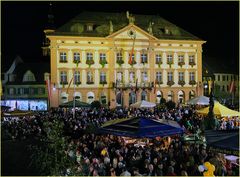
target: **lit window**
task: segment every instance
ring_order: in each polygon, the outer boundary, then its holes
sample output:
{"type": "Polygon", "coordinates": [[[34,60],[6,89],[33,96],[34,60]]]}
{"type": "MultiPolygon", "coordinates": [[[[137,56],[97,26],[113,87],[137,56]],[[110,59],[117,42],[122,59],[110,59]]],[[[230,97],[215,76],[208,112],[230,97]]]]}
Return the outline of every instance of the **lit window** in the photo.
{"type": "Polygon", "coordinates": [[[148,55],[143,53],[141,55],[141,63],[146,64],[144,63],[148,63],[148,55]]]}
{"type": "Polygon", "coordinates": [[[75,71],[74,74],[74,84],[80,84],[80,71],[75,71]]]}
{"type": "Polygon", "coordinates": [[[73,56],[73,61],[76,62],[80,62],[80,53],[74,53],[73,56]]]}
{"type": "Polygon", "coordinates": [[[148,77],[147,72],[142,72],[142,80],[143,82],[147,82],[148,81],[148,77]]]}
{"type": "Polygon", "coordinates": [[[167,62],[169,63],[173,63],[173,56],[171,55],[167,55],[167,62]]]}
{"type": "Polygon", "coordinates": [[[64,62],[63,63],[67,62],[67,57],[66,52],[60,52],[60,62],[64,62]]]}
{"type": "Polygon", "coordinates": [[[65,71],[61,71],[60,74],[60,83],[62,84],[66,84],[67,82],[67,72],[65,71]]]}
{"type": "Polygon", "coordinates": [[[92,84],[93,82],[93,75],[91,71],[88,71],[87,74],[87,84],[92,84]]]}
{"type": "Polygon", "coordinates": [[[184,62],[184,56],[183,55],[179,55],[178,58],[178,62],[184,62]]]}
{"type": "Polygon", "coordinates": [[[168,72],[168,81],[173,81],[173,72],[168,72]]]}
{"type": "Polygon", "coordinates": [[[189,63],[195,63],[195,59],[194,55],[190,55],[189,58],[189,63]]]}
{"type": "Polygon", "coordinates": [[[157,82],[161,82],[162,80],[162,73],[160,72],[156,72],[156,80],[157,82]]]}
{"type": "Polygon", "coordinates": [[[135,72],[130,72],[129,75],[129,79],[131,83],[135,81],[135,72]]]}
{"type": "Polygon", "coordinates": [[[31,82],[36,81],[34,74],[29,70],[24,74],[23,78],[23,82],[31,82]]]}
{"type": "Polygon", "coordinates": [[[92,24],[88,24],[87,27],[87,31],[93,31],[93,25],[92,24]]]}
{"type": "Polygon", "coordinates": [[[161,54],[156,54],[155,56],[156,64],[160,64],[162,61],[162,59],[161,54]]]}
{"type": "Polygon", "coordinates": [[[179,81],[184,81],[184,72],[179,72],[179,81]]]}
{"type": "Polygon", "coordinates": [[[87,56],[87,60],[93,60],[93,54],[91,53],[87,53],[86,58],[87,56]]]}
{"type": "Polygon", "coordinates": [[[117,72],[117,80],[118,82],[122,82],[123,80],[123,72],[117,72]]]}
{"type": "Polygon", "coordinates": [[[195,73],[194,72],[190,72],[189,75],[190,79],[188,80],[192,81],[195,81],[195,73]]]}
{"type": "Polygon", "coordinates": [[[100,83],[105,83],[106,81],[106,73],[105,72],[101,72],[100,75],[100,83]]]}

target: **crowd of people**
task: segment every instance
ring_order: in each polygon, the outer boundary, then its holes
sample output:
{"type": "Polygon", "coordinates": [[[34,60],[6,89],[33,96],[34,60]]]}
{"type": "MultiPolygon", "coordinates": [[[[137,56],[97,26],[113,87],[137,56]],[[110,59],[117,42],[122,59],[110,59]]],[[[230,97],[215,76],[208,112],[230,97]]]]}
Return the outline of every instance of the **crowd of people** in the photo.
{"type": "MultiPolygon", "coordinates": [[[[72,137],[65,154],[75,163],[75,168],[66,167],[65,175],[103,176],[166,176],[198,176],[204,174],[198,170],[198,166],[208,161],[215,165],[215,175],[239,175],[238,166],[232,165],[225,159],[223,155],[217,153],[209,152],[204,144],[190,143],[184,142],[180,136],[173,136],[169,142],[163,138],[159,140],[153,139],[145,143],[144,146],[137,146],[133,143],[127,143],[124,138],[111,135],[103,135],[88,131],[92,126],[95,130],[107,121],[119,118],[134,117],[146,117],[150,119],[168,119],[177,121],[187,134],[194,134],[203,128],[203,116],[196,115],[194,107],[184,107],[178,106],[176,109],[158,108],[147,110],[123,108],[113,109],[104,108],[98,109],[83,108],[76,110],[74,117],[71,110],[59,108],[50,110],[49,112],[41,113],[32,117],[27,117],[19,119],[11,119],[2,121],[2,132],[6,137],[14,139],[24,139],[30,137],[44,136],[43,126],[45,121],[51,121],[55,120],[64,122],[64,136],[72,137]]],[[[231,122],[238,122],[238,117],[231,122]]],[[[222,127],[223,122],[219,122],[220,127],[222,127]]],[[[226,122],[226,130],[228,126],[226,122]]]]}

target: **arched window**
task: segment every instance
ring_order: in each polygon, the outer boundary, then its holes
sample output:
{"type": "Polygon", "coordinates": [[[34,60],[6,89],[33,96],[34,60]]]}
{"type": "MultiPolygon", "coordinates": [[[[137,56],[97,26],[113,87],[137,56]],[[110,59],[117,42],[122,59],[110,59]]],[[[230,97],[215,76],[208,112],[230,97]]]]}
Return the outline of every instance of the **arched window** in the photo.
{"type": "Polygon", "coordinates": [[[29,70],[24,74],[23,81],[23,82],[27,82],[36,81],[34,74],[29,70]]]}
{"type": "Polygon", "coordinates": [[[88,92],[87,95],[87,103],[91,104],[95,99],[95,96],[93,92],[88,92]]]}
{"type": "Polygon", "coordinates": [[[181,89],[178,93],[178,102],[180,103],[184,103],[185,101],[185,95],[183,91],[181,89]]]}

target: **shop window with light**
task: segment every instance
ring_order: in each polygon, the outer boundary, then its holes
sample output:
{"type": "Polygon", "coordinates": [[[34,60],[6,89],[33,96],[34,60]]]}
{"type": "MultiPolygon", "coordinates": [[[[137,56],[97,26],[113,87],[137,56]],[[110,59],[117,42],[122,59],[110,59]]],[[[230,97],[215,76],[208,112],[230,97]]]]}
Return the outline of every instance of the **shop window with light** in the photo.
{"type": "Polygon", "coordinates": [[[162,72],[156,72],[156,82],[157,84],[161,84],[162,82],[162,72]]]}
{"type": "Polygon", "coordinates": [[[148,55],[144,53],[142,53],[141,56],[141,63],[144,64],[148,63],[148,55]]]}
{"type": "Polygon", "coordinates": [[[134,83],[135,81],[135,72],[130,72],[129,75],[129,79],[130,83],[134,83]]]}
{"type": "Polygon", "coordinates": [[[76,52],[74,52],[73,55],[73,62],[76,63],[80,63],[80,53],[76,52]]]}
{"type": "Polygon", "coordinates": [[[156,54],[155,56],[156,64],[158,64],[158,65],[162,64],[162,58],[161,54],[156,54]]]}
{"type": "Polygon", "coordinates": [[[68,83],[67,80],[67,72],[65,71],[61,71],[60,74],[60,84],[67,84],[68,83]]]}
{"type": "Polygon", "coordinates": [[[93,73],[90,71],[88,71],[87,74],[87,84],[93,84],[94,83],[93,80],[93,73]]]}
{"type": "Polygon", "coordinates": [[[107,84],[106,77],[106,73],[105,72],[101,72],[100,75],[100,84],[107,84]]]}
{"type": "Polygon", "coordinates": [[[143,71],[145,72],[142,72],[142,82],[147,82],[148,80],[148,76],[147,72],[143,71]]]}
{"type": "Polygon", "coordinates": [[[80,77],[80,71],[74,71],[74,84],[77,85],[81,84],[80,77]]]}
{"type": "Polygon", "coordinates": [[[67,61],[67,56],[66,52],[60,52],[60,63],[66,63],[67,61]]]}

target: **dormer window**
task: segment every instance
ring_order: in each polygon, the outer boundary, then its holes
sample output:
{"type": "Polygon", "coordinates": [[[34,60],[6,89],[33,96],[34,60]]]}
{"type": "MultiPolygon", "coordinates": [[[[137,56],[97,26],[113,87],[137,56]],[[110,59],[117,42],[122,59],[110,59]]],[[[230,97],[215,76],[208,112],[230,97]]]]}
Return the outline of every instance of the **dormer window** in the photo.
{"type": "Polygon", "coordinates": [[[23,81],[23,82],[27,82],[36,81],[34,74],[29,70],[24,74],[23,81]]]}
{"type": "Polygon", "coordinates": [[[87,31],[93,31],[93,24],[87,24],[87,31]]]}

